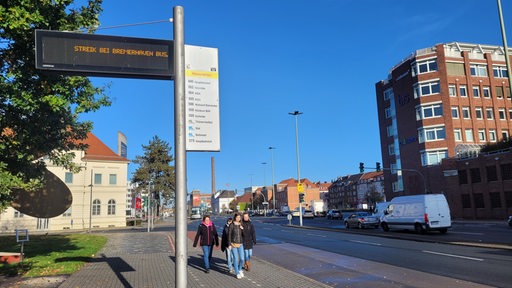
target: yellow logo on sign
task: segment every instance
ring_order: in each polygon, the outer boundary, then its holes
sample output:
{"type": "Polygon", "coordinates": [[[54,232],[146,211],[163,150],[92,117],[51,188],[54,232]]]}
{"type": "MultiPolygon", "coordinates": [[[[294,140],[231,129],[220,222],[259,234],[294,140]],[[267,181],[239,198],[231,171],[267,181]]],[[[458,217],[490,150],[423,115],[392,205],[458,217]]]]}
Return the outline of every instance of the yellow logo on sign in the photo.
{"type": "Polygon", "coordinates": [[[297,189],[299,193],[302,192],[304,192],[304,188],[302,183],[298,183],[297,189]]]}

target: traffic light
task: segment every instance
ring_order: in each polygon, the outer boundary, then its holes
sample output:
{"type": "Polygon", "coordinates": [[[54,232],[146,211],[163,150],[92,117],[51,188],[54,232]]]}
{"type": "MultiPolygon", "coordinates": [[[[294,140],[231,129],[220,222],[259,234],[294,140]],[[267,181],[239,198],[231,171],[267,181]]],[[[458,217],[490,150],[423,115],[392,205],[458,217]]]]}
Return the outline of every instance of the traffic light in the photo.
{"type": "Polygon", "coordinates": [[[381,163],[380,162],[376,162],[376,171],[379,172],[381,171],[381,163]]]}
{"type": "Polygon", "coordinates": [[[360,173],[364,173],[364,164],[365,163],[361,162],[360,161],[359,166],[360,173]]]}
{"type": "Polygon", "coordinates": [[[138,210],[140,210],[142,206],[142,199],[140,197],[136,197],[135,208],[138,210]]]}
{"type": "Polygon", "coordinates": [[[299,196],[299,201],[300,203],[304,203],[305,202],[304,199],[305,194],[304,193],[300,193],[299,196]]]}

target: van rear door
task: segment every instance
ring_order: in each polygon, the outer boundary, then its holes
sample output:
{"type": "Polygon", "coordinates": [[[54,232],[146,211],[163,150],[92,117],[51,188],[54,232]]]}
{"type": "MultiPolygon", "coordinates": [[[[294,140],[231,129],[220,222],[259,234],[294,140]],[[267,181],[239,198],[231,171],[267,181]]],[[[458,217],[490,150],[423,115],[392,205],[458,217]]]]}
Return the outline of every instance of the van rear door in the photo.
{"type": "Polygon", "coordinates": [[[431,198],[432,199],[427,200],[427,207],[426,212],[428,215],[430,227],[433,228],[451,227],[451,221],[450,210],[447,202],[443,195],[437,195],[436,196],[431,198]]]}

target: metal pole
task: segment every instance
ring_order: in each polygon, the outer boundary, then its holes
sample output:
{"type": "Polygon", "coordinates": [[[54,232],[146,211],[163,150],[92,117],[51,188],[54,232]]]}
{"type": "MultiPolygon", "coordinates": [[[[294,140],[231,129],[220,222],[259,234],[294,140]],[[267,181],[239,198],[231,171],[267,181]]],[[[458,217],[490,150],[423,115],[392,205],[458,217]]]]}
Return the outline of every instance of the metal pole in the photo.
{"type": "Polygon", "coordinates": [[[186,157],[185,126],[185,57],[184,30],[184,8],[176,5],[173,9],[174,43],[174,66],[175,70],[174,87],[174,122],[175,127],[174,136],[175,140],[176,190],[176,244],[175,287],[180,288],[187,288],[187,246],[188,248],[187,231],[186,202],[186,157]]]}
{"type": "MultiPolygon", "coordinates": [[[[297,164],[298,182],[297,187],[299,187],[301,182],[300,181],[300,160],[299,153],[298,134],[298,115],[303,114],[303,113],[298,111],[294,111],[294,112],[288,114],[296,116],[295,117],[295,121],[296,139],[296,152],[297,164]]],[[[302,204],[299,199],[299,218],[300,226],[303,226],[302,207],[302,204]]],[[[302,192],[301,192],[299,193],[304,193],[302,192]]]]}
{"type": "Polygon", "coordinates": [[[147,186],[148,192],[148,199],[147,216],[146,214],[147,222],[147,232],[150,232],[151,220],[151,189],[150,182],[148,182],[148,188],[147,186]]]}
{"type": "Polygon", "coordinates": [[[504,50],[506,61],[507,70],[509,85],[509,91],[512,98],[512,75],[511,70],[512,72],[511,66],[509,53],[507,43],[506,35],[505,26],[502,13],[501,0],[497,0],[499,17],[500,19],[500,23],[503,42],[504,50]]]}
{"type": "Polygon", "coordinates": [[[90,185],[90,203],[89,224],[89,233],[93,232],[92,231],[92,201],[93,183],[93,169],[91,169],[91,181],[89,187],[90,185]]]}
{"type": "Polygon", "coordinates": [[[272,175],[272,179],[273,203],[273,208],[275,214],[276,206],[275,208],[276,202],[276,193],[274,175],[274,155],[273,150],[276,148],[271,146],[268,148],[271,152],[271,163],[272,175]]]}

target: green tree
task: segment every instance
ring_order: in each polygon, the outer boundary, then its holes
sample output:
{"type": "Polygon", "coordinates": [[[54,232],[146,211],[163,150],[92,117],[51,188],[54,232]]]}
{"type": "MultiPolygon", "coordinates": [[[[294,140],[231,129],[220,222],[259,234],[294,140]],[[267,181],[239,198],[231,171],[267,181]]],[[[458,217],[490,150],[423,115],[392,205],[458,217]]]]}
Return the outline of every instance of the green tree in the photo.
{"type": "Polygon", "coordinates": [[[154,136],[148,145],[142,145],[144,155],[135,157],[137,158],[132,162],[139,165],[132,178],[132,183],[137,185],[136,191],[147,191],[148,187],[151,187],[151,191],[154,199],[156,199],[157,203],[160,203],[160,195],[166,203],[174,199],[175,191],[175,167],[170,164],[174,161],[174,159],[171,153],[171,148],[168,143],[162,140],[158,136],[154,136]]]}
{"type": "Polygon", "coordinates": [[[13,200],[12,188],[33,188],[43,183],[42,175],[45,167],[42,157],[47,157],[53,163],[75,172],[80,168],[72,163],[73,156],[71,150],[87,148],[79,140],[85,139],[87,134],[92,128],[92,122],[79,120],[81,114],[95,111],[110,104],[110,100],[105,94],[105,87],[94,87],[87,77],[69,76],[35,70],[35,54],[34,33],[36,29],[71,31],[81,30],[91,34],[99,24],[98,16],[101,11],[101,0],[88,0],[83,7],[74,4],[72,0],[0,0],[0,161],[0,173],[2,180],[0,184],[0,211],[13,200]]]}

